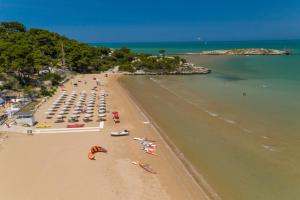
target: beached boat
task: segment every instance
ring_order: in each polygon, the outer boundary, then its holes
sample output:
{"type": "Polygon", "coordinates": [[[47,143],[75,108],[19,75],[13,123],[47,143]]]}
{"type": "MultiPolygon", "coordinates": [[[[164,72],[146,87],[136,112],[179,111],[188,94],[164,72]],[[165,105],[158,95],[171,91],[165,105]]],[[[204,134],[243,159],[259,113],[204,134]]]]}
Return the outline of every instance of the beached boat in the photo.
{"type": "Polygon", "coordinates": [[[121,131],[111,132],[111,136],[125,136],[129,135],[129,131],[128,130],[125,130],[121,131]]]}

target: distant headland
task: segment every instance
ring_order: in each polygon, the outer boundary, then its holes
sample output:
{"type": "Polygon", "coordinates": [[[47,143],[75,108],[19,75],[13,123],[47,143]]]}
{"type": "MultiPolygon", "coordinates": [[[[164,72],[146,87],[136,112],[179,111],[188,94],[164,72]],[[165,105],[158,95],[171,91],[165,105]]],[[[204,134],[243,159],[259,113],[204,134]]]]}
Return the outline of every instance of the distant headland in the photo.
{"type": "Polygon", "coordinates": [[[287,50],[268,49],[262,48],[242,48],[244,49],[239,49],[221,50],[204,51],[197,53],[187,53],[184,55],[291,55],[291,52],[287,50]]]}

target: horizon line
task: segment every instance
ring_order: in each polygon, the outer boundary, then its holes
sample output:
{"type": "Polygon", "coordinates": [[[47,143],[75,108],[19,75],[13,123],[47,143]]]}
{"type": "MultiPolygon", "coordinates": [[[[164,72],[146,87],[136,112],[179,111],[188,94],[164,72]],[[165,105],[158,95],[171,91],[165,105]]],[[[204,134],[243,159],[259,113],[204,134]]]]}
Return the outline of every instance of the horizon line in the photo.
{"type": "Polygon", "coordinates": [[[118,41],[100,42],[84,42],[82,43],[91,44],[116,44],[125,43],[130,44],[149,43],[174,43],[197,42],[201,43],[210,42],[268,42],[293,41],[300,41],[300,37],[299,39],[258,39],[240,40],[199,40],[201,41],[194,40],[190,40],[172,41],[118,41]]]}

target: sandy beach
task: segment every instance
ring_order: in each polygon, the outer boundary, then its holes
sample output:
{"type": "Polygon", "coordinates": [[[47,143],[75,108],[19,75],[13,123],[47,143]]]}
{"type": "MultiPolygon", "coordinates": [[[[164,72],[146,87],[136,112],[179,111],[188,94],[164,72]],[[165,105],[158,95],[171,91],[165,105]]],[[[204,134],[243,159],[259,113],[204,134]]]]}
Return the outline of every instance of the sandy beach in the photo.
{"type": "MultiPolygon", "coordinates": [[[[118,82],[119,75],[109,74],[109,78],[99,75],[78,75],[65,84],[65,89],[69,94],[73,89],[78,93],[84,90],[89,93],[96,84],[93,77],[101,79],[101,88],[108,93],[107,100],[107,119],[103,128],[96,132],[88,132],[48,133],[32,135],[8,134],[8,138],[0,146],[0,193],[1,199],[12,200],[42,200],[93,199],[158,199],[162,200],[173,199],[177,200],[198,199],[209,199],[203,191],[196,183],[184,167],[150,124],[143,123],[147,120],[127,93],[118,82]],[[157,156],[147,154],[141,149],[141,145],[133,137],[146,137],[156,141],[157,149],[157,156]],[[92,145],[99,145],[107,149],[107,153],[96,153],[96,160],[89,160],[87,155],[92,145]],[[150,164],[157,174],[150,174],[137,165],[132,164],[132,161],[138,161],[150,164]],[[125,129],[130,130],[130,135],[116,138],[110,136],[110,131],[119,131],[125,129]],[[120,115],[120,123],[114,124],[111,115],[111,111],[118,111],[120,115]],[[70,82],[81,80],[80,84],[74,88],[70,82]],[[82,83],[87,80],[87,84],[82,83]]],[[[56,94],[40,107],[35,116],[37,121],[47,123],[53,128],[65,128],[68,122],[56,124],[52,119],[46,119],[44,113],[62,91],[59,89],[56,94]]],[[[85,126],[92,127],[99,127],[99,123],[95,118],[85,126]]]]}

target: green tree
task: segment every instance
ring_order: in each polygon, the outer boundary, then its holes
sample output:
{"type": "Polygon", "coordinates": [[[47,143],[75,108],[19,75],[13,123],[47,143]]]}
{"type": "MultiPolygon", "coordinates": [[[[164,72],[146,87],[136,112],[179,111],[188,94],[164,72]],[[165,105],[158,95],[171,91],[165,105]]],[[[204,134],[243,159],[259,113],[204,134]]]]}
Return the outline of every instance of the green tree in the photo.
{"type": "Polygon", "coordinates": [[[166,50],[162,49],[160,49],[159,52],[160,56],[164,57],[166,52],[166,50]]]}
{"type": "Polygon", "coordinates": [[[18,22],[1,22],[0,25],[0,29],[3,30],[11,31],[22,32],[26,32],[26,27],[22,24],[18,22]]]}

